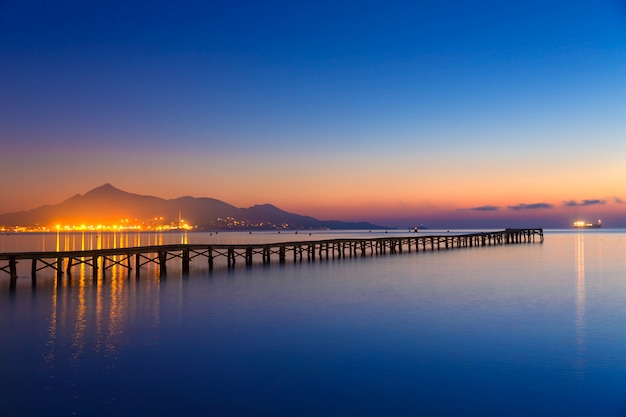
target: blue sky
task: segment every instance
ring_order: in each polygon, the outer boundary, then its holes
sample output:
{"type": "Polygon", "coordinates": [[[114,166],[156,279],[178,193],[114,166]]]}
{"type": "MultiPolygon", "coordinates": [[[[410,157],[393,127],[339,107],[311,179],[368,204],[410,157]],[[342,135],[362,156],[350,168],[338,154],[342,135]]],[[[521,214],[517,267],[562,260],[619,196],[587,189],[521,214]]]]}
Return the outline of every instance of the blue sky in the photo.
{"type": "MultiPolygon", "coordinates": [[[[171,198],[183,195],[210,196],[241,206],[270,202],[288,210],[320,217],[358,220],[403,218],[418,221],[448,210],[450,219],[463,215],[463,208],[543,203],[558,206],[568,200],[626,200],[623,163],[626,150],[626,3],[614,1],[531,1],[515,3],[498,1],[384,2],[152,2],[0,1],[0,139],[3,147],[0,186],[13,197],[0,204],[0,212],[19,210],[59,201],[107,182],[128,191],[171,198]]],[[[621,205],[603,208],[626,226],[621,205]]],[[[482,211],[485,221],[500,221],[492,211],[482,211]]]]}

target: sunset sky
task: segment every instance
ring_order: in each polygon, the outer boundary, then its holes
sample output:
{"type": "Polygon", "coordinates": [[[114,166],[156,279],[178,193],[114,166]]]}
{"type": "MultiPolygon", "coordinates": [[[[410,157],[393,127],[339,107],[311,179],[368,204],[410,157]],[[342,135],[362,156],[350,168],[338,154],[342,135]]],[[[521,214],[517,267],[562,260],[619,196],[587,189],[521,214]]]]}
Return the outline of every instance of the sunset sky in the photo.
{"type": "Polygon", "coordinates": [[[511,1],[205,1],[0,1],[0,214],[57,203],[108,182],[128,192],[171,198],[187,195],[216,198],[242,208],[268,202],[285,210],[324,219],[363,220],[400,227],[422,224],[434,227],[496,227],[521,226],[568,227],[577,216],[593,222],[601,217],[606,227],[626,227],[626,2],[618,0],[511,1]]]}

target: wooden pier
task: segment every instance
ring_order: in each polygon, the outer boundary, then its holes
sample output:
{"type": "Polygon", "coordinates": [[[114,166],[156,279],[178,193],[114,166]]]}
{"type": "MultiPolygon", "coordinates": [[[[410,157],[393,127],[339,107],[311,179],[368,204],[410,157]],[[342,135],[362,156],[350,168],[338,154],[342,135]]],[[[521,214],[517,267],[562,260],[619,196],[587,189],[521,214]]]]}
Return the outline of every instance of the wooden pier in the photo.
{"type": "Polygon", "coordinates": [[[76,251],[60,251],[0,253],[0,270],[8,274],[10,278],[10,288],[15,289],[18,276],[17,265],[19,261],[31,261],[32,285],[36,285],[37,272],[50,267],[55,271],[57,280],[61,278],[65,272],[70,277],[73,267],[83,264],[91,268],[93,280],[97,279],[99,270],[105,271],[115,265],[126,268],[130,271],[134,268],[136,276],[139,277],[141,267],[150,263],[158,264],[159,274],[163,278],[167,273],[167,262],[173,259],[181,259],[182,275],[188,275],[191,260],[198,257],[206,258],[209,270],[212,271],[217,260],[225,260],[227,268],[233,268],[239,261],[249,267],[256,263],[267,265],[274,259],[280,264],[285,264],[289,258],[296,262],[360,257],[408,252],[432,251],[449,249],[525,243],[543,242],[543,228],[533,229],[508,229],[500,231],[461,234],[392,236],[372,238],[351,238],[308,241],[299,241],[265,244],[179,244],[76,251]]]}

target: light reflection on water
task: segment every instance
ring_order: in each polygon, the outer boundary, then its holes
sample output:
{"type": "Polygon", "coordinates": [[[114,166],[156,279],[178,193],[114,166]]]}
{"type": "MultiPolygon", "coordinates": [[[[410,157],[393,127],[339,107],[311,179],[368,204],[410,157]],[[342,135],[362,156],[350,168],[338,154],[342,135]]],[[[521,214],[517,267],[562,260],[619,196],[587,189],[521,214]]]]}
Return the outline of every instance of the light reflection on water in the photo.
{"type": "Polygon", "coordinates": [[[577,338],[576,342],[577,348],[578,358],[576,363],[577,369],[581,375],[584,374],[585,368],[585,268],[584,231],[580,230],[576,236],[576,250],[575,254],[576,264],[577,286],[576,309],[576,328],[577,338]]]}
{"type": "Polygon", "coordinates": [[[626,316],[626,233],[548,233],[545,243],[405,254],[231,270],[212,274],[199,269],[183,279],[174,266],[166,279],[159,279],[157,267],[147,265],[140,278],[115,264],[105,276],[92,279],[88,265],[77,266],[71,278],[41,280],[34,291],[24,284],[0,301],[0,356],[11,359],[0,371],[0,409],[8,416],[51,415],[280,415],[428,415],[525,415],[623,415],[626,397],[622,382],[626,377],[626,332],[622,331],[626,316]]]}
{"type": "MultiPolygon", "coordinates": [[[[286,231],[224,232],[208,232],[200,231],[196,232],[180,231],[157,232],[115,231],[108,232],[70,231],[59,231],[47,233],[22,233],[0,234],[0,252],[49,251],[64,251],[81,250],[174,244],[232,244],[285,242],[328,239],[347,237],[360,237],[365,238],[389,236],[401,236],[412,235],[412,232],[404,230],[380,231],[359,230],[359,231],[286,231]]],[[[441,234],[450,233],[449,231],[424,231],[419,234],[441,234]]]]}

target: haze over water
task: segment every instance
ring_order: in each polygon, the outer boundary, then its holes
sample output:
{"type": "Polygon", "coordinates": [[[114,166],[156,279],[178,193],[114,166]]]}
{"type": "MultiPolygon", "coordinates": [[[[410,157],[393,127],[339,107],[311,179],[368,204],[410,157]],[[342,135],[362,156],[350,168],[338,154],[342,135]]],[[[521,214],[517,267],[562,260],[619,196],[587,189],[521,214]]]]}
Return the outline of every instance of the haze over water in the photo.
{"type": "MultiPolygon", "coordinates": [[[[30,279],[19,278],[17,291],[10,295],[6,276],[1,276],[0,329],[0,354],[5,360],[0,372],[0,408],[6,416],[64,415],[112,416],[201,414],[227,416],[254,415],[368,416],[465,415],[526,416],[530,415],[619,416],[626,412],[626,358],[623,325],[626,319],[626,229],[593,231],[547,231],[544,243],[497,246],[300,263],[217,271],[213,274],[192,263],[191,276],[183,279],[176,268],[168,266],[168,277],[159,281],[155,271],[147,268],[138,279],[115,267],[96,282],[83,270],[55,285],[53,278],[42,278],[33,292],[29,287],[30,279]]],[[[27,234],[18,238],[39,239],[27,234]]]]}

